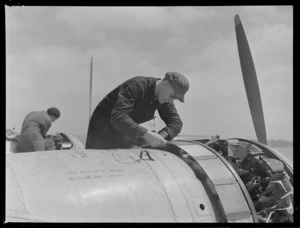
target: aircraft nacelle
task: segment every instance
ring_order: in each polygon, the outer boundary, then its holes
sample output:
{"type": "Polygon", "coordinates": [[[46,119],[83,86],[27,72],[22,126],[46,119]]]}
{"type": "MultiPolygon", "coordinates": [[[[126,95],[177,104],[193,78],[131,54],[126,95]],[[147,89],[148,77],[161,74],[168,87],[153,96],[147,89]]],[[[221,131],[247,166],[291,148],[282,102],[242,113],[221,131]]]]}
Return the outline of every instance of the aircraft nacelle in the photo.
{"type": "Polygon", "coordinates": [[[209,140],[185,137],[178,137],[165,149],[142,148],[103,150],[87,150],[77,138],[65,133],[60,133],[55,135],[62,138],[59,150],[19,153],[15,150],[17,142],[7,138],[6,147],[6,222],[160,222],[288,222],[292,220],[293,212],[293,170],[290,164],[284,160],[281,154],[264,145],[246,140],[240,139],[228,139],[221,143],[208,146],[204,143],[209,140]],[[239,160],[243,153],[247,153],[248,162],[243,166],[239,160]],[[246,182],[246,171],[252,178],[246,182]],[[251,166],[253,161],[257,161],[258,166],[251,166]],[[61,145],[67,145],[72,147],[66,149],[61,145]]]}

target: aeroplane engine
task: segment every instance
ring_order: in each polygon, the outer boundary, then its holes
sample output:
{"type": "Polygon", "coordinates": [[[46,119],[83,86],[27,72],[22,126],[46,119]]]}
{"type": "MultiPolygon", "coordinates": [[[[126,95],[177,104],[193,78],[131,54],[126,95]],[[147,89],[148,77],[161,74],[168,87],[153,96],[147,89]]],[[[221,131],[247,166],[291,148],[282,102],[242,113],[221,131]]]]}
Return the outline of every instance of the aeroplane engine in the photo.
{"type": "Polygon", "coordinates": [[[293,216],[294,212],[293,203],[292,169],[286,164],[268,150],[261,146],[260,148],[252,143],[242,141],[236,140],[220,140],[210,145],[214,149],[224,157],[236,171],[245,185],[250,196],[258,216],[259,221],[265,223],[273,222],[274,223],[288,223],[293,222],[293,216]]]}
{"type": "Polygon", "coordinates": [[[172,152],[154,149],[136,148],[137,149],[93,150],[79,149],[7,154],[6,159],[6,221],[78,222],[255,222],[254,207],[251,208],[250,199],[237,179],[220,158],[204,146],[193,143],[182,142],[177,146],[180,150],[188,151],[197,161],[209,176],[207,180],[199,180],[197,173],[182,159],[172,152]],[[218,208],[210,194],[215,191],[221,202],[218,208]],[[213,186],[209,185],[208,181],[212,181],[213,186]]]}
{"type": "MultiPolygon", "coordinates": [[[[254,169],[251,176],[245,177],[220,153],[210,147],[194,141],[177,140],[163,150],[144,148],[105,150],[88,150],[81,148],[77,149],[6,154],[6,221],[79,222],[280,222],[289,220],[293,211],[290,193],[293,189],[290,180],[286,178],[280,162],[263,158],[259,169],[254,169]],[[256,185],[259,180],[261,184],[258,188],[256,185]],[[273,198],[269,201],[270,193],[273,198]]],[[[253,166],[247,163],[243,170],[252,170],[253,166]]],[[[237,159],[230,162],[239,163],[237,159]]]]}

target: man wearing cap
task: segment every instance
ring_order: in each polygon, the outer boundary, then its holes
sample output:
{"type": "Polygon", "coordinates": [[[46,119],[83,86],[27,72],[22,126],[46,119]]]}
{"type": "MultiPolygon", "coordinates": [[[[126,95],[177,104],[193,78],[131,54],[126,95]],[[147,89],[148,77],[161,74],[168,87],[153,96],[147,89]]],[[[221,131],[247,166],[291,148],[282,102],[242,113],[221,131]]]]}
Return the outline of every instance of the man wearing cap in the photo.
{"type": "Polygon", "coordinates": [[[52,107],[45,111],[34,111],[28,114],[25,118],[23,122],[21,131],[18,143],[21,151],[24,152],[36,151],[55,150],[55,144],[52,138],[47,137],[47,133],[51,126],[53,122],[57,120],[60,116],[60,112],[58,108],[52,107]]]}
{"type": "Polygon", "coordinates": [[[151,77],[139,76],[134,77],[124,82],[113,90],[98,104],[91,117],[88,129],[86,145],[86,149],[101,149],[124,148],[130,148],[135,145],[139,146],[144,145],[148,145],[154,147],[161,147],[165,146],[167,140],[171,140],[181,131],[183,123],[173,103],[174,100],[177,99],[184,103],[184,96],[189,88],[189,82],[185,76],[177,72],[167,72],[163,79],[151,77]],[[153,132],[138,124],[140,124],[153,119],[156,109],[166,126],[157,133],[153,132]]]}

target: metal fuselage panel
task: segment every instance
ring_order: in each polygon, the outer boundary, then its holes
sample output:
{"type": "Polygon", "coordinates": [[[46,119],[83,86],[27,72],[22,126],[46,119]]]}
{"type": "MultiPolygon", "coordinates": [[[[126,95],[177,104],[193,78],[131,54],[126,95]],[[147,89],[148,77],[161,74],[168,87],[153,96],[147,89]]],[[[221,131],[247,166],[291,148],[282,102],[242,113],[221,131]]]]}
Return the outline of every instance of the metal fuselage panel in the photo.
{"type": "Polygon", "coordinates": [[[6,221],[18,221],[18,219],[27,219],[32,221],[55,222],[215,222],[215,216],[210,202],[201,183],[190,168],[177,156],[168,152],[151,149],[147,150],[154,160],[149,160],[147,156],[139,157],[143,148],[126,150],[87,150],[81,149],[75,150],[32,152],[6,155],[7,177],[6,195],[6,221]],[[23,203],[17,205],[14,196],[23,199],[23,203]]]}
{"type": "Polygon", "coordinates": [[[239,176],[232,173],[236,171],[234,171],[229,169],[222,160],[211,151],[205,147],[198,144],[192,142],[188,143],[177,142],[178,146],[189,153],[201,166],[205,171],[212,181],[217,191],[220,198],[225,211],[228,222],[254,222],[249,203],[246,199],[246,195],[244,195],[249,193],[242,190],[241,185],[242,183],[237,180],[236,176],[239,176]]]}

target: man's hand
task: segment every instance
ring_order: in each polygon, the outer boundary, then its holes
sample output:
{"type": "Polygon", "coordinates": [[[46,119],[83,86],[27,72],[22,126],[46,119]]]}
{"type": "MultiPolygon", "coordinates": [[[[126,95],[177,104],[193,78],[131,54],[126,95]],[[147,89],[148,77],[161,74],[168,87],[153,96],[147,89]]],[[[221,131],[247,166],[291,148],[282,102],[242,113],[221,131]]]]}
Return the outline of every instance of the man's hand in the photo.
{"type": "Polygon", "coordinates": [[[204,144],[208,145],[214,143],[219,140],[220,140],[220,136],[218,135],[214,135],[213,137],[212,135],[209,141],[204,144]]]}
{"type": "Polygon", "coordinates": [[[166,144],[166,140],[160,135],[154,132],[152,132],[148,130],[143,137],[145,140],[147,145],[151,146],[152,147],[164,147],[166,144]]]}

